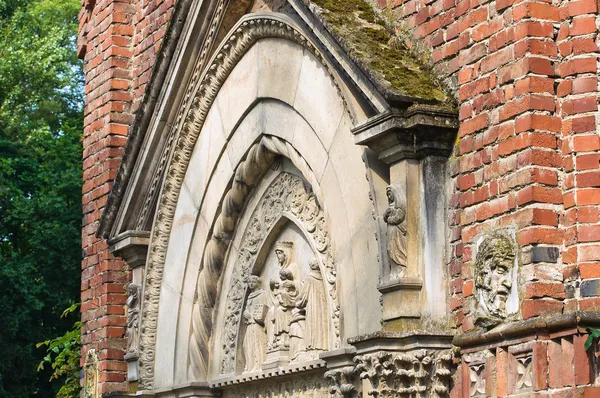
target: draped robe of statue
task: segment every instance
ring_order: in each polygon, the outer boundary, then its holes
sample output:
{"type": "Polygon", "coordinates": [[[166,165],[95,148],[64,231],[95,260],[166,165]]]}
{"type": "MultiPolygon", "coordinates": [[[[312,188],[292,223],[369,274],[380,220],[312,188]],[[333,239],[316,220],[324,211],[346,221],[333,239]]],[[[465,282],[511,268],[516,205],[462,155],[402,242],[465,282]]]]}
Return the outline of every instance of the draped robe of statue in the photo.
{"type": "Polygon", "coordinates": [[[393,263],[390,271],[390,278],[395,279],[405,277],[407,269],[407,240],[406,217],[406,212],[402,205],[402,196],[398,188],[392,185],[387,187],[386,194],[388,198],[389,206],[384,213],[383,217],[388,226],[388,245],[387,247],[388,253],[393,263]]]}
{"type": "Polygon", "coordinates": [[[261,367],[266,355],[267,339],[264,323],[268,301],[266,292],[261,289],[250,292],[248,297],[246,307],[243,314],[247,325],[243,343],[243,349],[245,360],[245,372],[249,372],[260,371],[261,367]]]}
{"type": "Polygon", "coordinates": [[[306,324],[304,332],[304,343],[307,351],[314,350],[324,351],[328,350],[329,326],[329,319],[327,309],[327,298],[322,276],[317,262],[313,260],[309,263],[310,271],[303,282],[297,302],[297,307],[305,309],[306,324]]]}

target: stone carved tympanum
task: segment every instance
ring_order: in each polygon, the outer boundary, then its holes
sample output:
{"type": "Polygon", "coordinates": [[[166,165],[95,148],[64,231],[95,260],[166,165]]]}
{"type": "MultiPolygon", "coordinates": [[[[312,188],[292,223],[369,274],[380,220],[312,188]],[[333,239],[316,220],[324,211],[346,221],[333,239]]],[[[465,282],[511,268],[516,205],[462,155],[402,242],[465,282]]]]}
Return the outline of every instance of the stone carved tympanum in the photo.
{"type": "Polygon", "coordinates": [[[140,286],[135,284],[130,284],[128,288],[128,298],[126,302],[127,310],[127,329],[126,333],[127,341],[127,353],[136,353],[139,345],[139,302],[140,286]]]}
{"type": "Polygon", "coordinates": [[[513,274],[516,255],[516,243],[511,235],[505,231],[497,231],[487,235],[479,245],[475,261],[475,278],[477,306],[475,324],[481,327],[489,327],[497,325],[507,317],[506,305],[512,286],[513,274]]]}
{"type": "Polygon", "coordinates": [[[245,309],[243,315],[246,325],[246,330],[243,343],[243,348],[245,360],[245,372],[251,372],[258,371],[265,358],[266,352],[267,338],[265,328],[265,319],[268,308],[267,294],[261,287],[262,283],[262,279],[257,276],[253,275],[249,277],[248,286],[250,292],[248,296],[245,309]]]}
{"type": "Polygon", "coordinates": [[[406,211],[404,207],[400,188],[394,185],[389,185],[386,190],[389,206],[384,213],[383,218],[387,226],[387,251],[391,260],[390,265],[390,279],[398,279],[406,276],[407,266],[407,238],[406,211]]]}
{"type": "MultiPolygon", "coordinates": [[[[233,374],[236,370],[236,353],[242,351],[237,349],[239,325],[244,321],[242,317],[246,286],[262,244],[266,241],[266,235],[283,216],[301,226],[304,237],[314,251],[308,259],[306,253],[298,258],[293,242],[285,240],[277,241],[269,251],[276,259],[272,266],[278,268],[267,274],[271,275],[266,293],[268,304],[264,320],[266,358],[260,370],[270,369],[317,358],[320,351],[326,351],[339,346],[339,307],[337,303],[336,274],[324,214],[313,193],[308,190],[304,179],[289,173],[282,173],[272,183],[255,209],[242,238],[240,253],[236,256],[232,278],[226,300],[222,343],[221,374],[233,374]]],[[[250,373],[251,367],[244,370],[250,373]]]]}

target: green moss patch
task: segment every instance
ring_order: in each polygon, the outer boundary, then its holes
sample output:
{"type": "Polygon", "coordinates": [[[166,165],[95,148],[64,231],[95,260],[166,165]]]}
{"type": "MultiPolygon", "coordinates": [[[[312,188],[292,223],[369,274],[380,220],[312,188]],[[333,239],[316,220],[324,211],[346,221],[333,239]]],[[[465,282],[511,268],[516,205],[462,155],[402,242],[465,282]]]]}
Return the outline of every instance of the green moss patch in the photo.
{"type": "Polygon", "coordinates": [[[428,67],[420,63],[409,50],[400,46],[393,30],[374,10],[370,3],[366,0],[309,0],[312,4],[319,7],[320,15],[327,27],[345,49],[351,58],[373,79],[375,84],[388,94],[412,97],[425,102],[442,103],[447,103],[451,101],[448,94],[441,89],[439,83],[428,67]]]}

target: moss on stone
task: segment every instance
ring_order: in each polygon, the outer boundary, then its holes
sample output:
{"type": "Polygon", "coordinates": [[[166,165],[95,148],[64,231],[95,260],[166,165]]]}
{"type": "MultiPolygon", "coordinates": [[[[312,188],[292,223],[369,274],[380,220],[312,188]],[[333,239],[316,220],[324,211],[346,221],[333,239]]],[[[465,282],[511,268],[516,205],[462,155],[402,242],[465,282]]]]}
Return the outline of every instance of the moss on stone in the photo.
{"type": "Polygon", "coordinates": [[[406,96],[427,102],[446,104],[451,102],[450,96],[445,92],[429,68],[418,61],[409,50],[401,47],[393,30],[374,10],[370,3],[366,0],[309,0],[312,4],[320,8],[319,13],[331,32],[346,50],[351,58],[382,88],[389,93],[397,95],[406,96]]]}

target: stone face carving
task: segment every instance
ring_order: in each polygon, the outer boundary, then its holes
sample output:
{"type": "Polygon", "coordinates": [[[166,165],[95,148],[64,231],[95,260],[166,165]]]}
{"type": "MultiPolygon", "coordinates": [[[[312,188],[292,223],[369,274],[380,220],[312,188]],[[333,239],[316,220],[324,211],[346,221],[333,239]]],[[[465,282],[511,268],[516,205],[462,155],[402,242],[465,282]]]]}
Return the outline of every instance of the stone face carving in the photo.
{"type": "Polygon", "coordinates": [[[271,304],[265,318],[268,352],[266,361],[270,360],[270,351],[287,351],[286,355],[292,354],[290,359],[303,360],[303,353],[317,354],[309,351],[327,350],[339,346],[339,307],[337,303],[336,276],[324,215],[314,195],[306,190],[305,182],[299,177],[288,173],[281,173],[267,189],[252,215],[242,239],[239,253],[234,266],[230,288],[226,298],[225,320],[221,330],[226,333],[222,340],[222,349],[221,374],[230,374],[235,371],[237,334],[246,279],[249,274],[267,234],[282,216],[293,219],[308,232],[306,237],[313,242],[317,250],[317,258],[314,264],[319,270],[312,270],[302,283],[294,277],[292,269],[298,269],[294,259],[293,244],[280,242],[276,243],[275,248],[279,268],[279,280],[270,280],[271,304]],[[311,317],[321,317],[327,326],[319,325],[328,335],[320,340],[315,337],[311,328],[311,349],[307,350],[307,329],[311,321],[306,318],[308,310],[312,311],[311,317]],[[311,293],[316,297],[321,297],[321,309],[326,315],[320,314],[309,304],[311,293]],[[315,288],[319,277],[323,287],[320,292],[315,288]],[[336,339],[332,343],[330,333],[332,327],[336,339]],[[331,344],[332,346],[316,348],[315,344],[320,345],[331,344]],[[307,296],[302,300],[303,293],[307,296]]]}
{"type": "Polygon", "coordinates": [[[83,398],[100,398],[101,396],[99,388],[99,372],[98,365],[99,359],[97,353],[95,349],[91,349],[87,352],[84,367],[84,378],[85,376],[83,391],[83,398]]]}
{"type": "Polygon", "coordinates": [[[384,213],[383,217],[385,222],[388,226],[387,237],[387,250],[391,260],[390,267],[390,279],[394,280],[402,278],[406,276],[407,264],[407,239],[406,212],[404,206],[404,201],[401,194],[400,188],[394,185],[389,185],[386,190],[389,206],[384,213]]]}
{"type": "Polygon", "coordinates": [[[249,277],[248,286],[250,292],[247,299],[246,306],[243,314],[246,325],[246,330],[243,343],[243,348],[245,359],[245,372],[251,372],[258,371],[265,358],[267,339],[265,328],[265,319],[267,311],[267,296],[264,290],[261,289],[262,279],[254,275],[249,277]]]}
{"type": "Polygon", "coordinates": [[[126,302],[127,310],[127,329],[126,333],[127,341],[127,353],[136,353],[139,345],[139,303],[140,285],[130,284],[128,288],[129,297],[126,302]]]}
{"type": "MultiPolygon", "coordinates": [[[[165,257],[179,194],[190,159],[204,121],[222,85],[231,71],[248,50],[259,40],[266,37],[277,37],[286,39],[301,45],[317,58],[333,77],[328,66],[315,46],[288,21],[262,17],[254,17],[241,23],[227,40],[227,44],[221,47],[212,64],[206,69],[202,62],[196,71],[207,71],[199,84],[190,86],[189,94],[195,93],[190,100],[190,106],[180,107],[187,111],[182,117],[182,127],[179,134],[170,134],[161,162],[166,164],[168,159],[174,159],[172,164],[156,172],[153,178],[152,185],[158,186],[165,172],[165,184],[158,202],[153,240],[149,251],[145,283],[143,313],[141,318],[140,353],[140,389],[153,389],[155,347],[161,281],[165,263],[165,257]]],[[[212,323],[211,313],[214,303],[209,298],[208,302],[195,305],[194,311],[192,344],[190,344],[190,377],[196,380],[202,377],[206,369],[208,349],[206,345],[209,340],[212,323]]],[[[289,158],[311,184],[317,198],[321,198],[317,190],[318,184],[313,184],[317,179],[301,156],[289,146],[271,139],[265,152],[265,143],[255,144],[253,157],[260,153],[280,154],[289,158]]],[[[198,284],[210,290],[202,293],[206,298],[214,297],[220,273],[220,269],[212,269],[209,276],[200,278],[198,284]]],[[[245,173],[236,174],[247,192],[241,196],[242,202],[248,191],[254,184],[253,175],[260,176],[263,170],[261,162],[254,162],[255,167],[245,173]]],[[[235,202],[238,207],[244,204],[235,202]]],[[[337,90],[341,92],[334,79],[337,90]]]]}
{"type": "Polygon", "coordinates": [[[485,237],[478,247],[475,263],[475,278],[477,306],[475,324],[481,327],[489,327],[494,326],[503,321],[507,316],[506,303],[511,290],[513,277],[512,276],[516,255],[516,241],[505,231],[496,231],[485,237]]]}

